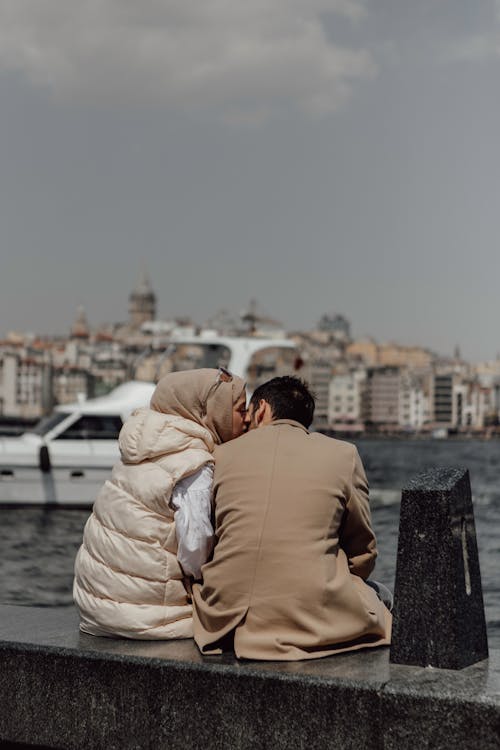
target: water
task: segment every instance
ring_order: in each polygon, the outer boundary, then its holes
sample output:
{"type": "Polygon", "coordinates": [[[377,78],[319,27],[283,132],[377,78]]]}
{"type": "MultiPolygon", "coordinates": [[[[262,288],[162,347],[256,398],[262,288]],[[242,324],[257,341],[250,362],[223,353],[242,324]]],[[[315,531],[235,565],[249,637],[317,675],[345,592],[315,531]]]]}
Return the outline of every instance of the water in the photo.
{"type": "MultiPolygon", "coordinates": [[[[471,440],[440,441],[436,440],[384,440],[361,440],[357,443],[370,481],[373,523],[378,538],[379,554],[375,578],[392,587],[394,582],[401,487],[417,472],[432,466],[466,466],[470,471],[490,648],[500,648],[500,582],[498,573],[500,550],[500,442],[471,440]]],[[[0,509],[0,603],[47,606],[71,605],[72,570],[75,557],[89,511],[73,510],[49,510],[40,508],[0,509]]]]}

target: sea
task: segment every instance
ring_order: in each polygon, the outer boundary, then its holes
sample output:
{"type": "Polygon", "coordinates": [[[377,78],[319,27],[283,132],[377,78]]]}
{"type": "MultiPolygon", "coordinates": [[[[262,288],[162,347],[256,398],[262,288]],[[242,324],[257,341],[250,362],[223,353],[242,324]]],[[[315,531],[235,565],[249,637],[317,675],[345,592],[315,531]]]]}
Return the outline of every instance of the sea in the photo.
{"type": "MultiPolygon", "coordinates": [[[[470,470],[475,521],[480,560],[482,582],[490,648],[500,648],[500,440],[487,441],[467,439],[392,439],[362,439],[356,442],[369,478],[373,525],[378,539],[379,556],[374,578],[393,588],[395,574],[401,488],[417,473],[430,467],[466,467],[470,470]]],[[[0,603],[49,607],[58,606],[72,606],[72,584],[74,559],[82,538],[83,528],[91,510],[24,508],[0,508],[0,603]]]]}

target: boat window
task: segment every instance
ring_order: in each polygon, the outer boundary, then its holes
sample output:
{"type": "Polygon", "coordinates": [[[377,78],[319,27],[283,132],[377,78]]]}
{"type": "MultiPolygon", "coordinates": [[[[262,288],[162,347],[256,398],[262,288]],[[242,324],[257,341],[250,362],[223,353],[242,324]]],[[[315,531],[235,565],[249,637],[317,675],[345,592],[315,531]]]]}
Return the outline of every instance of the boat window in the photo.
{"type": "Polygon", "coordinates": [[[72,424],[63,432],[57,436],[56,440],[79,440],[97,439],[104,440],[113,440],[118,439],[118,435],[122,425],[122,421],[120,417],[115,415],[110,416],[104,415],[82,415],[77,421],[72,424]]]}
{"type": "Polygon", "coordinates": [[[203,368],[211,368],[228,367],[230,360],[230,350],[225,346],[220,344],[202,343],[186,343],[172,344],[168,349],[160,367],[159,376],[172,372],[203,368]]]}
{"type": "Polygon", "coordinates": [[[60,412],[56,412],[41,419],[35,426],[31,431],[31,432],[41,436],[45,435],[53,429],[70,415],[70,413],[60,412]]]}
{"type": "Polygon", "coordinates": [[[260,350],[254,353],[252,357],[248,368],[247,383],[248,390],[252,391],[264,382],[272,378],[285,375],[297,375],[303,363],[296,349],[277,346],[272,346],[260,350]]]}

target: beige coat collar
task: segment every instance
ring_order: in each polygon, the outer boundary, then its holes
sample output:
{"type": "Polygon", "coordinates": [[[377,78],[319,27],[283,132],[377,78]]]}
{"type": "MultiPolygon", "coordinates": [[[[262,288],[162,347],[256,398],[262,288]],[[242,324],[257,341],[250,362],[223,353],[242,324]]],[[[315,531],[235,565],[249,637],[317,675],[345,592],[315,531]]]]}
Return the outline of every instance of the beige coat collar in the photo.
{"type": "Polygon", "coordinates": [[[298,428],[309,434],[309,430],[300,423],[294,420],[286,419],[280,419],[271,421],[268,426],[272,426],[287,425],[298,428]]]}

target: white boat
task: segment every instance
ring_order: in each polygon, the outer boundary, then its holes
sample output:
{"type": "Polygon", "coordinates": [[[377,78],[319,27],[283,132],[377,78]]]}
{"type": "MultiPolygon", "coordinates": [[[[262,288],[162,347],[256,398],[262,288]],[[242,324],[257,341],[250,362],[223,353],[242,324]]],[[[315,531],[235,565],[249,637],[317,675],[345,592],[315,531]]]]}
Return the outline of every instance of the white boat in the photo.
{"type": "MultiPolygon", "coordinates": [[[[153,382],[132,381],[121,385],[105,396],[57,407],[53,414],[43,419],[33,430],[13,438],[0,438],[0,506],[35,505],[90,507],[101,485],[109,475],[112,467],[119,457],[117,438],[123,422],[134,409],[148,404],[155,386],[153,382]]],[[[203,335],[179,338],[173,341],[160,358],[158,374],[195,368],[224,366],[247,380],[249,392],[253,391],[257,384],[274,376],[296,371],[301,365],[299,354],[292,341],[286,340],[210,336],[203,335]]]]}
{"type": "Polygon", "coordinates": [[[0,438],[0,505],[33,505],[46,504],[88,506],[92,504],[98,489],[119,457],[117,438],[123,422],[133,409],[147,404],[155,387],[152,383],[133,381],[119,386],[106,396],[56,408],[52,415],[41,420],[33,430],[15,438],[0,438]]]}
{"type": "Polygon", "coordinates": [[[434,439],[447,439],[449,435],[448,429],[445,427],[441,427],[434,429],[431,434],[434,439]]]}

